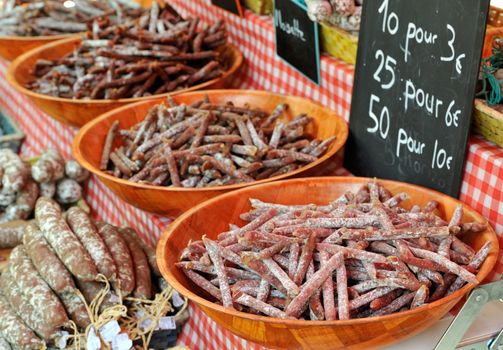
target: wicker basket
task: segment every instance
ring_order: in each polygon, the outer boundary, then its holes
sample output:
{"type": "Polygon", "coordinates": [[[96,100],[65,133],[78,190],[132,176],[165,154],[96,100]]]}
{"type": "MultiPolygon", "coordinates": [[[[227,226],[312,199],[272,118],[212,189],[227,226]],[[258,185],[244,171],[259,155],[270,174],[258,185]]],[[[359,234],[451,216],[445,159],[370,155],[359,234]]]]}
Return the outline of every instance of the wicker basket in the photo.
{"type": "Polygon", "coordinates": [[[340,59],[350,64],[355,64],[356,60],[358,41],[357,37],[341,29],[324,23],[320,23],[320,37],[322,50],[326,52],[335,58],[340,59]]]}
{"type": "Polygon", "coordinates": [[[273,0],[244,0],[243,2],[246,8],[250,9],[251,10],[255,13],[259,15],[271,15],[273,11],[273,0]]]}
{"type": "Polygon", "coordinates": [[[495,109],[487,105],[485,101],[476,98],[474,108],[473,131],[481,135],[488,140],[493,142],[497,144],[498,146],[503,147],[503,114],[495,109]]]}
{"type": "Polygon", "coordinates": [[[19,128],[15,122],[0,108],[0,127],[4,133],[3,136],[0,136],[0,148],[9,148],[17,153],[19,149],[24,138],[24,134],[19,128]]]}

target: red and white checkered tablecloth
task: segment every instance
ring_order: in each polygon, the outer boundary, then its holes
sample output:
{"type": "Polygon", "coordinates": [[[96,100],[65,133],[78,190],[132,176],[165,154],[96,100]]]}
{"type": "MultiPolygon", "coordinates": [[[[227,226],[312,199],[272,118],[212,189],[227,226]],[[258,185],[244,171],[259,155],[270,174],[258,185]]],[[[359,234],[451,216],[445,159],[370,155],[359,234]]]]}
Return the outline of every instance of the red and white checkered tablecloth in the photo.
{"type": "MultiPolygon", "coordinates": [[[[208,0],[171,0],[170,2],[185,16],[199,16],[203,23],[209,23],[221,18],[226,21],[231,40],[245,55],[245,65],[236,78],[235,87],[266,90],[292,95],[304,96],[332,109],[348,120],[350,107],[353,76],[353,67],[327,57],[321,58],[321,85],[317,86],[306,79],[275,56],[274,32],[271,20],[266,17],[259,17],[247,10],[245,18],[240,18],[210,5],[208,0]]],[[[503,164],[503,150],[486,141],[473,136],[470,141],[460,199],[488,218],[500,237],[500,243],[503,247],[503,164]]],[[[14,117],[27,136],[22,149],[24,155],[35,155],[48,146],[58,147],[66,158],[71,156],[71,145],[76,129],[59,123],[49,118],[37,109],[33,104],[10,87],[4,78],[7,63],[0,60],[0,106],[10,115],[14,117]]],[[[91,178],[88,188],[87,199],[95,215],[101,219],[117,224],[128,224],[138,229],[147,241],[153,244],[170,221],[139,210],[123,202],[96,179],[91,178]]],[[[263,348],[235,336],[212,321],[197,306],[191,306],[191,318],[182,330],[178,343],[187,346],[191,349],[252,349],[257,350],[263,348]]],[[[503,272],[503,259],[502,256],[490,279],[497,279],[503,272]]]]}

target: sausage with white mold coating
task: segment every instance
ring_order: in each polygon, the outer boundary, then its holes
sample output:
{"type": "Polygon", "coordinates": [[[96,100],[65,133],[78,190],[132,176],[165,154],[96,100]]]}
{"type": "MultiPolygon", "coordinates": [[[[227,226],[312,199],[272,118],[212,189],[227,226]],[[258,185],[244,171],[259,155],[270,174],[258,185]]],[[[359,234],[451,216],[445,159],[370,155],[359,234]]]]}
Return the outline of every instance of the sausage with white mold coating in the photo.
{"type": "Polygon", "coordinates": [[[124,227],[119,230],[123,235],[127,235],[133,239],[137,245],[141,246],[142,249],[146,256],[147,257],[151,272],[158,277],[162,277],[156,261],[156,253],[155,249],[150,246],[141,238],[140,238],[135,230],[129,227],[124,227]]]}
{"type": "Polygon", "coordinates": [[[78,207],[72,207],[67,211],[66,216],[67,223],[83,245],[93,260],[99,272],[105,276],[109,281],[115,281],[117,274],[117,268],[109,250],[106,245],[103,239],[99,234],[96,227],[86,212],[78,207]]]}
{"type": "Polygon", "coordinates": [[[64,204],[70,204],[75,203],[82,198],[82,189],[80,185],[77,181],[70,179],[65,178],[57,182],[56,189],[56,199],[59,203],[64,204]]]}
{"type": "Polygon", "coordinates": [[[67,161],[65,165],[65,173],[67,177],[76,181],[79,183],[81,183],[88,179],[90,175],[89,171],[88,171],[80,165],[77,161],[72,159],[72,160],[67,161]]]}
{"type": "MultiPolygon", "coordinates": [[[[77,285],[82,294],[89,305],[92,303],[105,286],[103,283],[95,282],[85,282],[76,280],[77,285]]],[[[109,294],[105,296],[104,300],[100,308],[100,312],[101,311],[118,303],[119,300],[117,296],[114,292],[109,292],[109,294]]]]}
{"type": "Polygon", "coordinates": [[[11,346],[10,345],[4,338],[0,336],[0,350],[12,350],[11,346]]]}
{"type": "Polygon", "coordinates": [[[40,196],[46,197],[48,198],[52,198],[55,196],[56,192],[56,183],[54,182],[45,182],[47,183],[43,183],[39,184],[40,192],[40,196]]]}
{"type": "Polygon", "coordinates": [[[0,223],[6,222],[14,220],[24,220],[28,218],[32,213],[35,206],[36,201],[38,197],[39,193],[38,185],[33,181],[29,180],[26,184],[24,188],[17,194],[15,203],[9,205],[5,211],[4,220],[0,219],[0,223]]]}
{"type": "Polygon", "coordinates": [[[22,189],[29,177],[29,168],[27,164],[15,153],[9,149],[0,149],[0,165],[3,169],[2,182],[3,191],[10,193],[16,192],[22,189]]]}
{"type": "Polygon", "coordinates": [[[335,13],[344,16],[349,16],[353,14],[355,10],[356,7],[355,0],[330,0],[331,4],[335,13]]]}
{"type": "Polygon", "coordinates": [[[59,329],[50,327],[43,319],[38,310],[34,308],[23,294],[16,282],[12,277],[8,269],[0,275],[0,293],[2,293],[12,308],[27,326],[31,329],[40,337],[45,340],[53,339],[59,329]]]}
{"type": "Polygon", "coordinates": [[[86,307],[81,297],[74,292],[70,293],[63,293],[60,295],[61,301],[62,301],[71,320],[81,329],[86,329],[91,323],[91,321],[86,307]]]}
{"type": "Polygon", "coordinates": [[[84,281],[93,281],[97,280],[98,271],[93,261],[84,247],[68,226],[63,217],[61,209],[55,201],[42,197],[37,200],[35,211],[35,216],[39,226],[47,241],[58,257],[73,276],[84,281]]]}
{"type": "Polygon", "coordinates": [[[56,149],[52,148],[48,148],[42,153],[37,161],[32,165],[31,169],[31,173],[34,180],[40,183],[53,182],[63,178],[64,177],[65,163],[63,158],[56,149]]]}
{"type": "Polygon", "coordinates": [[[332,6],[328,0],[306,0],[307,10],[308,17],[313,21],[320,22],[328,20],[333,14],[333,10],[332,6]]]}
{"type": "Polygon", "coordinates": [[[152,282],[151,273],[146,255],[142,249],[131,236],[126,233],[123,233],[124,229],[120,229],[119,232],[121,233],[122,237],[127,244],[132,257],[135,274],[135,282],[134,297],[147,300],[151,298],[152,294],[152,282]]]}
{"type": "Polygon", "coordinates": [[[9,206],[10,205],[15,202],[16,198],[16,194],[15,192],[11,192],[5,191],[3,190],[4,189],[0,190],[0,206],[5,207],[9,206]]]}
{"type": "Polygon", "coordinates": [[[68,324],[68,318],[65,310],[59,299],[39,274],[27,254],[24,246],[21,245],[14,248],[10,256],[9,272],[29,302],[35,309],[39,310],[43,319],[50,328],[59,328],[68,324]]]}
{"type": "Polygon", "coordinates": [[[0,294],[0,314],[3,317],[0,317],[0,337],[5,338],[11,345],[15,345],[16,348],[23,350],[37,350],[43,347],[44,343],[41,339],[37,337],[35,333],[25,325],[21,319],[17,316],[15,312],[10,306],[8,302],[2,294],[0,294]]]}
{"type": "Polygon", "coordinates": [[[8,249],[13,248],[23,243],[22,241],[26,226],[30,224],[30,221],[18,220],[14,220],[0,225],[0,249],[8,249]]]}
{"type": "Polygon", "coordinates": [[[75,284],[71,275],[63,264],[52,250],[41,232],[36,225],[32,224],[27,226],[23,239],[27,253],[38,272],[43,279],[57,295],[61,300],[71,319],[81,328],[85,328],[90,322],[85,305],[80,298],[77,297],[75,284]]]}
{"type": "Polygon", "coordinates": [[[116,227],[102,222],[97,222],[96,224],[99,232],[110,252],[117,268],[117,280],[115,284],[116,288],[120,290],[124,298],[129,295],[135,290],[135,275],[133,261],[128,246],[117,229],[116,227]]]}

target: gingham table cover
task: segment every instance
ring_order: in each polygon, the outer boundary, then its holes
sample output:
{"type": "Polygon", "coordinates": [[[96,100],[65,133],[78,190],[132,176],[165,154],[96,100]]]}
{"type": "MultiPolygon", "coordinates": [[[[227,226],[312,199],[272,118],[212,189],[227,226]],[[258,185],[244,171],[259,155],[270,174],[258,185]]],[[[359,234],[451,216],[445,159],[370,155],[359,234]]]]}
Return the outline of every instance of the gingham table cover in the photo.
{"type": "MultiPolygon", "coordinates": [[[[185,16],[199,16],[203,23],[209,23],[221,18],[225,20],[228,26],[230,41],[240,48],[245,57],[245,64],[233,84],[239,88],[258,89],[307,97],[332,109],[348,121],[353,77],[353,67],[327,57],[321,58],[321,86],[317,86],[307,80],[275,56],[274,52],[274,32],[270,18],[259,17],[248,11],[243,19],[210,5],[209,1],[195,0],[172,0],[171,3],[185,16]]],[[[460,199],[488,218],[500,237],[500,244],[503,244],[503,150],[479,137],[471,137],[460,199]]],[[[0,60],[0,106],[10,115],[14,117],[27,136],[22,148],[22,153],[27,156],[34,155],[49,146],[58,147],[66,158],[71,156],[71,144],[77,129],[62,124],[49,118],[35,107],[31,102],[12,88],[5,79],[7,62],[0,60]]],[[[123,202],[94,177],[88,183],[87,200],[96,216],[103,220],[116,224],[128,224],[137,228],[148,242],[154,243],[171,220],[146,213],[123,202]]],[[[192,317],[183,328],[178,341],[178,345],[184,345],[192,349],[265,349],[235,336],[212,321],[196,306],[192,305],[190,309],[192,317]]],[[[503,272],[503,259],[501,255],[498,264],[489,279],[497,279],[503,272]]],[[[344,169],[340,169],[333,174],[345,173],[344,169]]]]}

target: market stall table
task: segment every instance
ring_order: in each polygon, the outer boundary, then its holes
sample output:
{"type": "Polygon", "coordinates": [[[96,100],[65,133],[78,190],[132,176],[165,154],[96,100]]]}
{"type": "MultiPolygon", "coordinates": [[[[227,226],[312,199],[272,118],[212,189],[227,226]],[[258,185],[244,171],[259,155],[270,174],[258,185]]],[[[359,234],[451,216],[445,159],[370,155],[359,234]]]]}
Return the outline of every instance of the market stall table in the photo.
{"type": "MultiPolygon", "coordinates": [[[[308,81],[274,55],[274,31],[270,18],[259,17],[246,10],[245,18],[240,18],[210,5],[210,2],[173,0],[172,2],[183,15],[201,17],[203,23],[222,18],[227,22],[230,41],[239,47],[246,58],[244,67],[234,82],[235,87],[258,89],[307,97],[335,111],[348,121],[353,77],[353,67],[324,56],[321,61],[321,85],[317,86],[308,81]]],[[[503,192],[501,184],[503,180],[503,150],[479,137],[472,137],[470,141],[460,199],[488,218],[503,243],[503,222],[500,217],[503,210],[503,192]]],[[[21,152],[25,155],[34,155],[40,150],[49,146],[58,147],[66,158],[71,155],[71,143],[77,130],[59,123],[49,118],[32,105],[27,99],[16,92],[5,80],[5,71],[8,63],[3,60],[0,64],[0,106],[15,118],[27,136],[21,152]]],[[[140,231],[149,243],[154,243],[170,221],[144,212],[124,203],[94,177],[88,184],[87,200],[97,217],[115,224],[126,222],[140,231]]],[[[199,308],[191,306],[192,317],[182,330],[178,342],[192,349],[262,349],[258,345],[252,344],[231,334],[206,316],[199,308]]],[[[501,257],[490,279],[495,281],[503,272],[503,263],[501,257]]],[[[327,169],[327,173],[337,175],[346,173],[345,169],[327,169]]],[[[432,337],[429,333],[418,336],[426,341],[432,337]]],[[[410,340],[407,344],[411,348],[416,340],[410,340]]]]}

